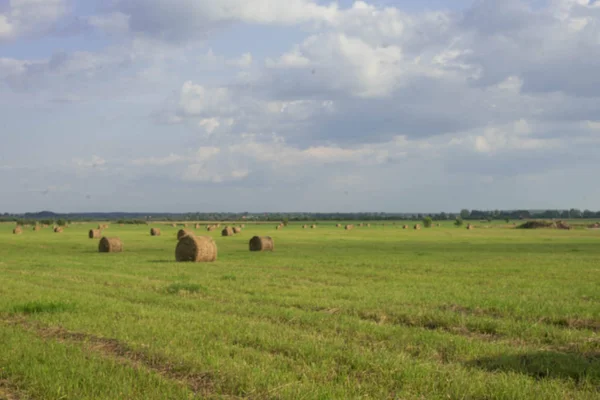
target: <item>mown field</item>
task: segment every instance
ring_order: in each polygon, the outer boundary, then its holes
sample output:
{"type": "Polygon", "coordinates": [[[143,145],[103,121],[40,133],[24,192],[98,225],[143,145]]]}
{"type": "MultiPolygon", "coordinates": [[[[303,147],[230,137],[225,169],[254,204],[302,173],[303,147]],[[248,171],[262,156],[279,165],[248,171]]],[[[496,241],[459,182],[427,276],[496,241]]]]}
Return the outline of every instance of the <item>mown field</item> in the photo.
{"type": "Polygon", "coordinates": [[[148,226],[111,226],[105,234],[123,239],[124,253],[98,254],[98,240],[88,240],[86,231],[97,224],[74,225],[57,235],[49,230],[12,235],[13,224],[0,224],[0,399],[179,399],[202,398],[304,399],[600,399],[600,230],[515,230],[498,223],[489,229],[468,230],[447,225],[419,231],[400,229],[401,223],[345,231],[320,222],[317,229],[303,230],[298,223],[276,232],[275,225],[247,225],[242,234],[228,238],[212,232],[219,249],[218,262],[207,264],[174,263],[176,228],[162,226],[163,236],[150,238],[148,226]],[[275,253],[249,253],[248,240],[254,235],[271,235],[275,240],[275,253]]]}

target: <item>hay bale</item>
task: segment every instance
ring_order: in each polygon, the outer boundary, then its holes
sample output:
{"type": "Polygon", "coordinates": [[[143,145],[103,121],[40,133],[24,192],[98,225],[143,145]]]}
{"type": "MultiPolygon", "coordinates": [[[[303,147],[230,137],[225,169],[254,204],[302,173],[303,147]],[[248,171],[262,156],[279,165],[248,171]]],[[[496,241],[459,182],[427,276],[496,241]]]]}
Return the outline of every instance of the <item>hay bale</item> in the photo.
{"type": "Polygon", "coordinates": [[[232,228],[230,227],[226,227],[221,231],[222,236],[228,237],[229,236],[233,236],[234,234],[234,232],[232,228]]]}
{"type": "Polygon", "coordinates": [[[311,224],[311,229],[315,229],[318,227],[316,226],[318,225],[314,224],[312,226],[311,224]]]}
{"type": "Polygon", "coordinates": [[[414,226],[414,230],[421,230],[421,225],[419,224],[415,224],[414,226]]]}
{"type": "Polygon", "coordinates": [[[102,234],[102,231],[99,229],[91,229],[88,234],[89,238],[92,239],[97,239],[101,238],[102,234]]]}
{"type": "Polygon", "coordinates": [[[340,228],[343,226],[340,224],[336,224],[336,228],[340,228]]]}
{"type": "Polygon", "coordinates": [[[309,226],[305,224],[304,226],[303,224],[303,229],[307,229],[308,227],[309,226]]]}
{"type": "Polygon", "coordinates": [[[403,225],[403,229],[409,229],[409,226],[407,225],[403,225]]]}
{"type": "Polygon", "coordinates": [[[18,235],[22,234],[22,232],[23,232],[21,227],[19,226],[18,226],[13,229],[13,234],[18,235]]]}
{"type": "Polygon", "coordinates": [[[123,248],[123,245],[120,239],[115,237],[113,238],[103,237],[99,243],[99,252],[104,253],[115,253],[122,252],[123,248]]]}
{"type": "Polygon", "coordinates": [[[217,229],[217,227],[213,225],[211,226],[207,226],[207,231],[211,232],[217,229]]]}
{"type": "Polygon", "coordinates": [[[282,225],[277,225],[276,228],[276,230],[280,230],[284,228],[283,227],[282,225]]]}
{"type": "Polygon", "coordinates": [[[199,224],[195,224],[195,229],[197,230],[201,228],[201,225],[199,224]]]}
{"type": "Polygon", "coordinates": [[[33,227],[33,231],[40,231],[41,229],[42,228],[38,225],[36,225],[33,227]]]}
{"type": "Polygon", "coordinates": [[[239,227],[234,227],[233,230],[234,233],[237,234],[241,233],[242,231],[243,230],[239,227]]]}
{"type": "Polygon", "coordinates": [[[245,224],[241,224],[240,226],[243,230],[245,228],[245,224]]]}
{"type": "Polygon", "coordinates": [[[260,236],[254,236],[249,242],[249,247],[250,251],[274,251],[274,242],[272,238],[268,236],[258,237],[260,236]]]}
{"type": "Polygon", "coordinates": [[[216,225],[218,229],[219,228],[221,227],[221,223],[219,223],[216,225]]]}
{"type": "Polygon", "coordinates": [[[174,228],[178,226],[174,223],[170,225],[174,228]]]}
{"type": "Polygon", "coordinates": [[[63,228],[61,227],[55,227],[54,230],[55,233],[61,233],[63,232],[63,228]]]}
{"type": "Polygon", "coordinates": [[[207,236],[199,236],[199,237],[188,235],[179,240],[175,252],[175,257],[177,262],[214,262],[217,258],[217,248],[216,244],[212,238],[207,236]]]}
{"type": "Polygon", "coordinates": [[[192,235],[193,237],[194,233],[186,229],[180,229],[177,234],[177,239],[179,240],[185,236],[192,235]]]}
{"type": "Polygon", "coordinates": [[[471,224],[468,224],[466,228],[468,230],[473,230],[474,228],[475,227],[471,224]]]}
{"type": "Polygon", "coordinates": [[[365,224],[361,223],[360,222],[359,227],[364,227],[364,225],[365,224]]]}
{"type": "Polygon", "coordinates": [[[369,228],[371,227],[371,224],[369,224],[365,225],[369,228]]]}
{"type": "Polygon", "coordinates": [[[345,230],[349,230],[347,231],[354,229],[354,225],[348,224],[350,225],[346,225],[345,228],[345,230]]]}
{"type": "Polygon", "coordinates": [[[159,228],[151,228],[150,233],[151,236],[161,236],[161,232],[159,228]]]}

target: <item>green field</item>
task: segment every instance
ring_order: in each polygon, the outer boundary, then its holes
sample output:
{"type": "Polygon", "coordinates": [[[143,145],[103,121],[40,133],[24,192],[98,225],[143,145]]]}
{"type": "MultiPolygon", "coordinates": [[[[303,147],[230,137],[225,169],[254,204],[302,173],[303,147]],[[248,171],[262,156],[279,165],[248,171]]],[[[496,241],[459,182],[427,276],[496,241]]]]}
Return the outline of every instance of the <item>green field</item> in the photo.
{"type": "Polygon", "coordinates": [[[499,223],[472,231],[447,225],[419,231],[401,229],[400,223],[346,231],[321,222],[317,229],[303,230],[298,223],[276,232],[275,225],[249,225],[236,237],[220,237],[218,232],[211,232],[219,248],[218,261],[210,264],[175,263],[176,228],[161,226],[164,235],[150,238],[148,226],[112,226],[105,234],[123,239],[124,253],[98,254],[98,240],[88,240],[86,231],[97,224],[73,225],[60,234],[26,228],[22,235],[12,235],[13,224],[0,224],[0,399],[177,399],[200,398],[307,399],[600,399],[600,230],[516,230],[499,223]],[[275,253],[249,253],[248,240],[254,235],[271,235],[275,240],[275,253]]]}

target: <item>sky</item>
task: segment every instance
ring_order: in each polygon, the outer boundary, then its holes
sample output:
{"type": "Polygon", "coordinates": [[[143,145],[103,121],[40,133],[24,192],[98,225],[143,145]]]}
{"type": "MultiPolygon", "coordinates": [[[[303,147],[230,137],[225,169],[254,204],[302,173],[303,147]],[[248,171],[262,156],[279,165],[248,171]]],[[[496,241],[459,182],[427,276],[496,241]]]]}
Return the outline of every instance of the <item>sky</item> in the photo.
{"type": "Polygon", "coordinates": [[[0,0],[0,213],[51,210],[57,212],[115,211],[146,212],[274,212],[289,211],[338,212],[434,212],[467,209],[600,209],[600,0],[379,0],[375,1],[267,0],[0,0]]]}

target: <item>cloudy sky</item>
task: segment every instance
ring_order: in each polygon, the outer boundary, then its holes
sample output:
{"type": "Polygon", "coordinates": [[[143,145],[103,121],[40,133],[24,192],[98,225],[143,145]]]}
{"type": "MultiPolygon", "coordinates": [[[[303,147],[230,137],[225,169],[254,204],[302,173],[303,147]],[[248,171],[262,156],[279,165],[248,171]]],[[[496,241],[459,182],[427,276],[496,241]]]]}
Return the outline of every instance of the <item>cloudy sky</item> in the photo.
{"type": "Polygon", "coordinates": [[[401,211],[412,212],[455,211],[461,208],[600,208],[600,0],[375,0],[371,1],[265,0],[0,0],[0,212],[40,211],[401,211]]]}

